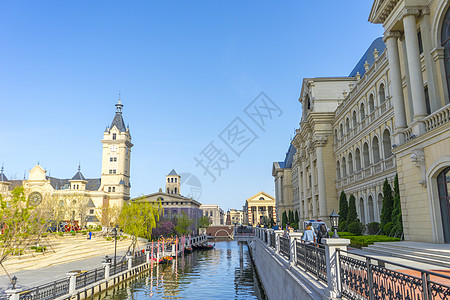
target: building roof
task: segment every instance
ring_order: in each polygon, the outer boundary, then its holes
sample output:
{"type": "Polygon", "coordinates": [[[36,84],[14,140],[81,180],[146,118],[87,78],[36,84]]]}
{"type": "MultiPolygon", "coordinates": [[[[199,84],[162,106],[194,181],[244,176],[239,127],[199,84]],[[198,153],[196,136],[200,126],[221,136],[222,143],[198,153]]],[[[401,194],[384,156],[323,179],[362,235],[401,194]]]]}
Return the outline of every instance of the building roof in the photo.
{"type": "MultiPolygon", "coordinates": [[[[50,182],[50,183],[55,190],[61,190],[70,189],[70,183],[68,179],[63,179],[52,177],[47,176],[46,179],[51,181],[50,182]]],[[[86,190],[91,191],[98,191],[99,188],[101,184],[101,178],[95,178],[93,179],[84,179],[82,180],[87,181],[86,186],[86,190]]]]}
{"type": "Polygon", "coordinates": [[[82,174],[80,170],[78,170],[78,172],[73,176],[71,180],[77,180],[84,181],[86,180],[82,174]]]}
{"type": "Polygon", "coordinates": [[[284,159],[283,166],[282,167],[280,163],[280,167],[285,168],[291,168],[292,166],[293,158],[296,152],[296,148],[291,144],[290,145],[288,151],[286,154],[285,161],[284,159]]]}
{"type": "Polygon", "coordinates": [[[178,175],[174,169],[172,169],[172,171],[166,176],[178,176],[178,175]]]}
{"type": "Polygon", "coordinates": [[[95,223],[100,222],[98,218],[94,215],[90,215],[86,217],[86,222],[91,223],[95,223]]]}
{"type": "Polygon", "coordinates": [[[371,67],[375,60],[373,54],[373,53],[376,48],[380,56],[384,51],[386,47],[386,46],[381,36],[380,38],[375,39],[366,51],[349,75],[349,77],[355,77],[359,71],[360,76],[362,77],[364,75],[365,71],[364,65],[366,60],[371,67]]]}
{"type": "Polygon", "coordinates": [[[87,207],[90,208],[95,208],[95,206],[91,198],[89,198],[89,200],[87,204],[87,207]]]}

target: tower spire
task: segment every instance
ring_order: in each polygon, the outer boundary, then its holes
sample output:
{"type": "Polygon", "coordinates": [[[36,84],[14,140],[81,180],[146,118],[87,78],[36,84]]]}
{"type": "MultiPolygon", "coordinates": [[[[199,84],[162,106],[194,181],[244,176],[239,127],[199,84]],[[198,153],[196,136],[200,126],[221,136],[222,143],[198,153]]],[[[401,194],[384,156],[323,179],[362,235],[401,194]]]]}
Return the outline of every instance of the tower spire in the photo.
{"type": "Polygon", "coordinates": [[[120,96],[121,96],[120,91],[119,93],[119,98],[117,104],[115,105],[117,110],[116,113],[120,113],[121,115],[122,111],[122,107],[123,107],[120,96]]]}

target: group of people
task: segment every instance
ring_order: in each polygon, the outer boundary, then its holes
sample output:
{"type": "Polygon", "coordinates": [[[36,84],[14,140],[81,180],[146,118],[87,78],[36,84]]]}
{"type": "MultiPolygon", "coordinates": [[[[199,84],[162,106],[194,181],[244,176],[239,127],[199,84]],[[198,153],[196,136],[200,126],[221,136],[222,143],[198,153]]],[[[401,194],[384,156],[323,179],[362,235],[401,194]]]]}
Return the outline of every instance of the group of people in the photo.
{"type": "Polygon", "coordinates": [[[304,232],[302,237],[302,241],[307,244],[315,243],[320,244],[322,243],[322,239],[324,238],[328,238],[329,236],[327,228],[325,224],[321,224],[318,229],[314,228],[311,223],[309,223],[306,228],[304,232]]]}

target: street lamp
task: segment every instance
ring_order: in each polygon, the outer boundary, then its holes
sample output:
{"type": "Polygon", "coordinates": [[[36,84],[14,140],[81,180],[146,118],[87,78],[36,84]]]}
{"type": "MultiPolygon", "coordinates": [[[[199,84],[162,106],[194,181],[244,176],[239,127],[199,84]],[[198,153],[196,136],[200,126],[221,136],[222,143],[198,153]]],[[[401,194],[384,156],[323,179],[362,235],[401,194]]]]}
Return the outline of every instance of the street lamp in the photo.
{"type": "Polygon", "coordinates": [[[116,266],[116,257],[117,241],[117,230],[118,226],[116,224],[115,228],[113,228],[114,235],[115,239],[114,256],[114,266],[116,266]]]}
{"type": "Polygon", "coordinates": [[[337,235],[337,230],[339,226],[339,215],[333,209],[333,211],[329,217],[330,217],[331,226],[334,231],[332,238],[339,238],[338,233],[337,235]]]}
{"type": "Polygon", "coordinates": [[[11,278],[12,288],[14,291],[16,288],[17,278],[18,277],[14,276],[11,278]]]}

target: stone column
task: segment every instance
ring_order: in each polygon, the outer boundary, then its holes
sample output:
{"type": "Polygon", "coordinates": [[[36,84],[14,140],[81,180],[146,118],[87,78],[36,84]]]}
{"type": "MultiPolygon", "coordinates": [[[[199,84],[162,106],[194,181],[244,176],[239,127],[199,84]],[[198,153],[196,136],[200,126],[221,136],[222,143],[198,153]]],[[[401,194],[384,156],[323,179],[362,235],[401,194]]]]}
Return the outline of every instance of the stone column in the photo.
{"type": "Polygon", "coordinates": [[[279,253],[280,253],[280,241],[279,237],[284,234],[284,231],[282,230],[274,230],[275,234],[275,238],[276,252],[279,253]]]}
{"type": "Polygon", "coordinates": [[[315,136],[314,141],[316,148],[316,155],[318,178],[319,202],[319,219],[326,220],[328,219],[327,204],[326,191],[325,180],[325,176],[323,152],[324,147],[327,142],[327,136],[315,136]]]}
{"type": "Polygon", "coordinates": [[[290,265],[295,265],[297,261],[296,241],[297,240],[301,240],[303,233],[299,232],[293,232],[289,234],[290,248],[290,265]]]}
{"type": "Polygon", "coordinates": [[[309,156],[310,162],[311,182],[311,194],[312,208],[313,212],[312,215],[313,219],[316,215],[317,213],[317,204],[315,200],[315,172],[313,155],[314,153],[314,145],[311,143],[308,148],[310,148],[308,150],[310,157],[309,156]]]}
{"type": "Polygon", "coordinates": [[[405,138],[402,130],[407,127],[403,92],[402,83],[399,55],[398,48],[398,39],[400,36],[399,32],[394,31],[385,33],[384,40],[387,45],[388,56],[390,72],[391,86],[391,99],[394,110],[395,129],[394,136],[394,144],[399,145],[405,143],[405,138]]]}
{"type": "Polygon", "coordinates": [[[328,289],[327,291],[328,295],[327,296],[333,299],[336,298],[340,298],[342,289],[340,271],[339,263],[339,259],[336,249],[347,250],[347,246],[351,243],[349,239],[332,238],[321,239],[325,245],[326,258],[327,274],[328,289]]]}
{"type": "Polygon", "coordinates": [[[105,270],[105,279],[108,280],[110,276],[110,272],[111,264],[110,262],[106,262],[101,264],[104,266],[105,270]]]}
{"type": "Polygon", "coordinates": [[[7,295],[7,299],[12,300],[19,300],[20,298],[20,294],[21,290],[17,289],[12,289],[10,290],[5,290],[5,292],[7,295]]]}
{"type": "Polygon", "coordinates": [[[70,272],[65,275],[69,277],[69,294],[73,294],[75,292],[76,288],[76,275],[80,274],[78,273],[80,272],[70,272]]]}
{"type": "MultiPolygon", "coordinates": [[[[411,88],[414,114],[413,116],[414,122],[421,121],[427,114],[425,100],[425,95],[422,74],[418,39],[416,25],[416,17],[420,12],[416,9],[405,9],[403,13],[403,21],[405,37],[406,49],[408,61],[410,82],[411,82],[411,88]]],[[[424,133],[425,129],[423,122],[419,122],[417,126],[413,127],[413,134],[418,135],[424,133]]]]}
{"type": "MultiPolygon", "coordinates": [[[[126,257],[128,264],[128,270],[131,270],[132,268],[132,261],[133,257],[128,255],[126,257]]],[[[163,256],[164,254],[164,248],[163,250],[163,256]]]]}
{"type": "Polygon", "coordinates": [[[304,218],[303,221],[308,220],[309,218],[308,206],[307,189],[307,183],[306,164],[306,151],[304,150],[302,150],[301,157],[302,164],[303,180],[303,191],[302,189],[303,195],[303,201],[304,201],[303,205],[304,215],[303,213],[304,218]]]}

